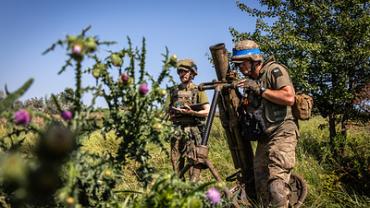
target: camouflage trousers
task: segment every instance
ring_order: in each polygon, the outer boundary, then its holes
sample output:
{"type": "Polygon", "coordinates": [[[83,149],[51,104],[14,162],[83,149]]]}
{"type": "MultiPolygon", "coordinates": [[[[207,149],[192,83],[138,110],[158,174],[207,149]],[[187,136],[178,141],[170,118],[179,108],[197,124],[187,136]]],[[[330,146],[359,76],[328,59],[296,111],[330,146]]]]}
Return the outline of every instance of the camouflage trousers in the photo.
{"type": "Polygon", "coordinates": [[[265,141],[259,141],[258,143],[254,160],[254,166],[255,186],[258,197],[262,200],[264,207],[272,206],[273,207],[288,207],[289,202],[288,198],[290,193],[289,183],[291,172],[295,164],[295,152],[298,136],[299,135],[297,127],[293,122],[289,122],[284,124],[277,129],[270,138],[265,141]]]}
{"type": "MultiPolygon", "coordinates": [[[[185,166],[186,160],[191,159],[195,159],[196,155],[196,145],[200,144],[202,138],[200,130],[198,126],[179,126],[178,130],[171,139],[171,160],[172,166],[174,171],[179,175],[181,171],[185,166]]],[[[198,181],[200,174],[200,170],[191,167],[189,170],[189,176],[191,181],[198,181]]]]}

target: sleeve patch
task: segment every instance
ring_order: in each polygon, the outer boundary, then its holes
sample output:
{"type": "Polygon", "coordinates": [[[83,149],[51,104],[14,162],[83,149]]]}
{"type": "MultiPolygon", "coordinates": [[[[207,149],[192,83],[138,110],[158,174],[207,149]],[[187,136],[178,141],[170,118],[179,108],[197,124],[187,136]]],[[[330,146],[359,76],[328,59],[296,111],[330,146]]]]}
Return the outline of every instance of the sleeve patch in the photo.
{"type": "Polygon", "coordinates": [[[276,79],[281,76],[283,75],[281,71],[278,67],[277,67],[273,69],[272,72],[272,73],[275,78],[276,79]]]}

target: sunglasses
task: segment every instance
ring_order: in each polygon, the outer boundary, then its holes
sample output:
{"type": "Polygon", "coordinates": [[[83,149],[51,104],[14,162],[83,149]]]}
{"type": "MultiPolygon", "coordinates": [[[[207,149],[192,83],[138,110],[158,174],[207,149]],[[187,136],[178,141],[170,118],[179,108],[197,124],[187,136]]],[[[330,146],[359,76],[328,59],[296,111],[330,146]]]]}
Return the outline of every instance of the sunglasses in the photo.
{"type": "Polygon", "coordinates": [[[244,62],[238,63],[234,63],[234,66],[239,68],[243,66],[246,62],[245,60],[244,62]]]}
{"type": "Polygon", "coordinates": [[[186,73],[191,71],[187,70],[179,69],[178,71],[177,69],[177,74],[180,74],[184,72],[186,73]]]}

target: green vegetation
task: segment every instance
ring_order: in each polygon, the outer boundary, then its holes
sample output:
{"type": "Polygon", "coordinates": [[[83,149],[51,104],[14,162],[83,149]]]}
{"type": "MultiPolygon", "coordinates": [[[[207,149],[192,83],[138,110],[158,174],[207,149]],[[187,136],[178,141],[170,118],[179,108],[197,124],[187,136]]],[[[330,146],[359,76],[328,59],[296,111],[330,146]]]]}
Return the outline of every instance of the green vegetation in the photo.
{"type": "MultiPolygon", "coordinates": [[[[231,205],[226,199],[221,200],[218,191],[225,187],[233,187],[233,182],[216,183],[208,170],[203,171],[200,183],[194,184],[182,181],[173,175],[169,157],[169,140],[175,131],[163,108],[166,83],[174,82],[168,71],[177,64],[176,56],[170,56],[167,48],[163,56],[162,69],[156,79],[146,71],[146,43],[144,38],[141,47],[134,47],[129,38],[125,47],[118,51],[110,51],[108,47],[115,42],[101,40],[96,36],[87,36],[89,26],[76,36],[69,35],[54,44],[44,52],[50,52],[60,46],[66,50],[66,60],[58,74],[68,69],[75,72],[75,86],[45,100],[33,99],[22,108],[15,101],[32,85],[32,78],[12,94],[8,92],[6,97],[1,96],[0,107],[0,207],[187,207],[223,207],[231,205]],[[98,97],[107,103],[107,109],[95,109],[95,101],[98,97]],[[86,76],[95,77],[96,85],[85,86],[83,82],[86,76]],[[82,97],[89,92],[93,97],[89,106],[82,102],[82,97]],[[101,51],[108,51],[108,56],[102,57],[101,51]]],[[[341,1],[270,1],[260,1],[269,9],[268,13],[252,10],[246,4],[238,3],[240,9],[258,17],[256,33],[250,34],[240,34],[232,29],[234,39],[253,38],[261,44],[261,49],[275,56],[288,65],[300,90],[309,90],[314,97],[318,111],[324,117],[316,116],[310,120],[300,123],[301,135],[297,150],[297,164],[294,171],[306,179],[309,191],[304,207],[370,207],[370,126],[367,111],[360,108],[363,103],[368,107],[368,98],[360,92],[369,81],[369,24],[368,17],[369,3],[357,0],[352,0],[345,3],[341,1]],[[276,24],[270,27],[261,20],[266,17],[277,17],[276,24]],[[354,123],[359,119],[358,109],[364,116],[364,123],[354,123]],[[353,40],[358,42],[357,46],[352,44],[353,40]]],[[[235,172],[223,129],[219,119],[215,119],[209,141],[209,157],[223,179],[235,172]]]]}
{"type": "MultiPolygon", "coordinates": [[[[342,166],[332,159],[329,144],[329,132],[327,128],[322,128],[322,124],[327,123],[320,115],[308,120],[300,123],[301,136],[297,150],[297,166],[293,171],[304,177],[308,184],[309,190],[304,207],[370,207],[370,198],[365,191],[369,186],[369,172],[368,172],[370,153],[368,150],[370,149],[369,139],[370,131],[369,124],[365,125],[352,124],[348,134],[348,143],[346,147],[346,161],[347,167],[342,166]],[[349,160],[353,164],[352,169],[349,169],[349,160]],[[355,181],[352,177],[356,177],[355,181]]],[[[117,203],[121,205],[134,206],[145,203],[149,206],[150,201],[145,202],[141,200],[145,196],[149,196],[158,201],[162,195],[152,190],[153,183],[146,188],[142,187],[135,177],[135,170],[139,164],[132,159],[127,165],[122,167],[123,177],[115,186],[115,191],[117,191],[117,203]]],[[[222,178],[224,179],[235,171],[225,138],[224,132],[221,126],[219,119],[216,118],[212,128],[209,145],[210,149],[210,158],[219,172],[222,178]]],[[[191,189],[188,185],[170,176],[172,172],[169,157],[166,153],[169,149],[169,143],[165,143],[165,149],[161,149],[157,146],[152,144],[147,147],[151,157],[148,162],[157,170],[159,174],[155,174],[153,178],[161,180],[168,179],[165,183],[169,183],[173,190],[177,190],[172,182],[183,188],[181,190],[185,193],[191,189]]],[[[116,155],[119,144],[117,138],[113,132],[109,132],[104,138],[99,132],[93,132],[86,138],[82,144],[81,150],[100,157],[109,154],[116,155]]],[[[198,203],[204,196],[198,194],[201,192],[194,192],[195,195],[179,203],[187,204],[192,203],[198,203]]],[[[28,134],[23,146],[28,148],[21,148],[25,151],[34,145],[36,137],[32,134],[28,134]]],[[[201,184],[214,180],[210,172],[206,170],[201,173],[201,184]]],[[[6,132],[2,124],[0,127],[0,137],[4,136],[6,132]]],[[[79,173],[73,173],[73,170],[69,170],[69,174],[74,175],[79,173]]],[[[177,197],[182,198],[181,193],[172,197],[177,197]]],[[[232,183],[226,184],[231,187],[232,183]]],[[[222,188],[222,183],[218,185],[222,188]]]]}

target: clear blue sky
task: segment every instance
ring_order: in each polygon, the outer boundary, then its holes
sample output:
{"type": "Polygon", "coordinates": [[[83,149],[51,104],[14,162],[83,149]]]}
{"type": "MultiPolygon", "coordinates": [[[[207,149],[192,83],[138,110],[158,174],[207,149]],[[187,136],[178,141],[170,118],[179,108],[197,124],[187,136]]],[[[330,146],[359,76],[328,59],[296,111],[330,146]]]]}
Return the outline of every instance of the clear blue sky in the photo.
{"type": "MultiPolygon", "coordinates": [[[[250,17],[238,9],[234,0],[81,0],[57,1],[47,0],[0,0],[0,89],[4,89],[6,83],[10,91],[16,89],[29,78],[34,77],[35,83],[22,99],[33,97],[40,97],[61,91],[65,88],[73,86],[74,82],[72,69],[58,77],[57,73],[65,61],[65,51],[61,48],[45,56],[40,54],[59,38],[63,38],[67,34],[78,34],[85,26],[92,25],[89,35],[98,35],[101,39],[118,41],[118,45],[111,49],[117,49],[127,45],[126,36],[131,36],[134,45],[140,45],[142,36],[147,39],[147,69],[155,75],[160,70],[162,57],[160,54],[164,52],[165,46],[169,48],[171,54],[175,53],[180,58],[193,58],[198,65],[199,75],[194,81],[198,83],[216,78],[215,73],[205,54],[209,52],[209,46],[223,41],[229,50],[232,48],[231,36],[228,29],[231,25],[240,31],[253,31],[255,27],[255,18],[250,17]]],[[[257,0],[243,1],[254,7],[260,7],[257,0]]],[[[84,83],[91,83],[93,79],[85,79],[84,83]]]]}

